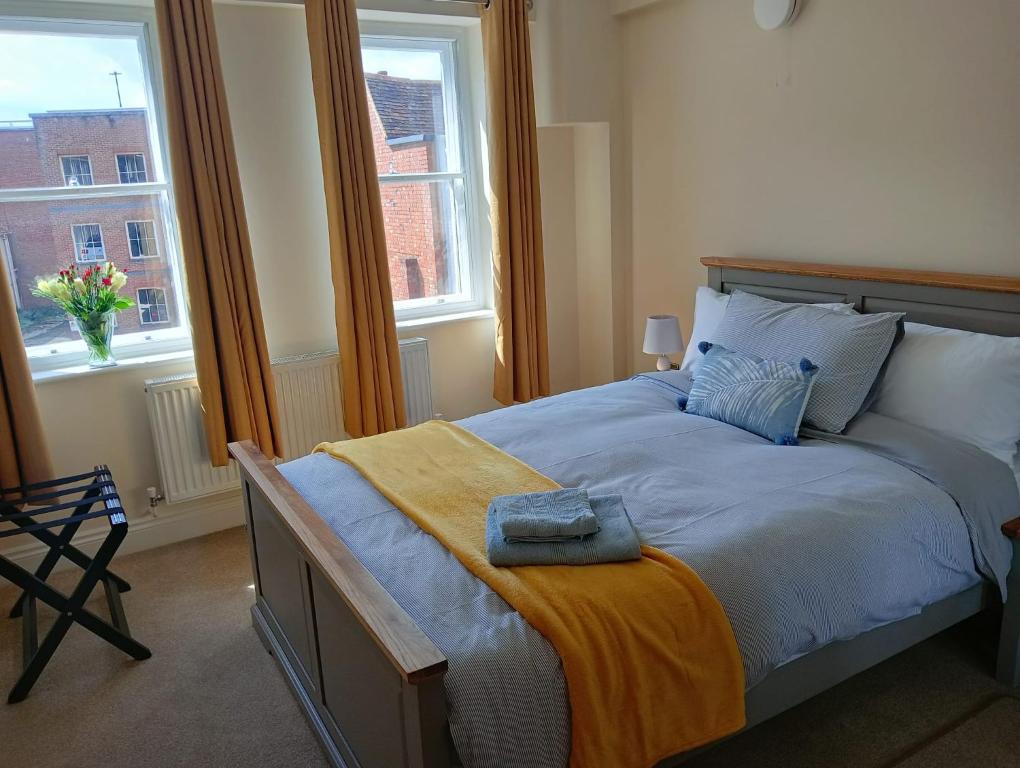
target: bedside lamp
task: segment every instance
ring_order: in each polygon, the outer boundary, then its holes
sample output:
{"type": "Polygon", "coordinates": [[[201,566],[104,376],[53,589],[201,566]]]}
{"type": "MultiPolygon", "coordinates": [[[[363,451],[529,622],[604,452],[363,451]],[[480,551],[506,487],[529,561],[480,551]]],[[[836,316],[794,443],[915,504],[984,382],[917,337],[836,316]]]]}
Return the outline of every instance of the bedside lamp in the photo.
{"type": "Polygon", "coordinates": [[[684,342],[677,315],[652,315],[647,318],[643,349],[643,353],[659,355],[656,366],[659,371],[671,370],[672,364],[669,355],[678,353],[684,350],[684,342]]]}

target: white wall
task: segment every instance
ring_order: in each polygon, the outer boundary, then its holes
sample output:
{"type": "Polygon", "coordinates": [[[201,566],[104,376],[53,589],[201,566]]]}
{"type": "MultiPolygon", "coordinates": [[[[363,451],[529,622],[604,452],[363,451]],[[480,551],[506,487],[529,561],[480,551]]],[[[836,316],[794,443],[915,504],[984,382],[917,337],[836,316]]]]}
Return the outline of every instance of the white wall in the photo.
{"type": "Polygon", "coordinates": [[[555,393],[606,383],[614,379],[614,306],[611,187],[610,127],[605,123],[579,123],[539,127],[539,139],[549,331],[551,387],[555,393]]]}
{"type": "Polygon", "coordinates": [[[334,299],[330,274],[326,212],[304,14],[299,6],[265,7],[217,3],[215,13],[225,83],[269,348],[272,357],[336,348],[334,299]]]}
{"type": "Polygon", "coordinates": [[[616,347],[615,329],[626,321],[626,313],[615,306],[621,292],[617,286],[614,258],[612,145],[611,126],[608,122],[578,124],[574,126],[574,152],[575,226],[577,251],[576,290],[578,301],[577,323],[579,342],[579,385],[584,387],[607,383],[618,377],[613,352],[616,347]]]}
{"type": "Polygon", "coordinates": [[[576,289],[577,264],[574,134],[571,126],[539,127],[539,166],[541,170],[541,188],[547,298],[547,309],[550,362],[550,384],[553,394],[578,388],[580,380],[579,362],[578,301],[576,289]]]}
{"type": "MultiPolygon", "coordinates": [[[[629,374],[630,316],[630,283],[629,182],[626,121],[622,109],[621,24],[612,14],[612,0],[536,0],[536,12],[532,32],[537,117],[539,126],[576,126],[579,139],[578,152],[597,158],[593,165],[584,160],[574,184],[583,196],[591,179],[584,178],[585,168],[591,168],[602,177],[598,184],[608,183],[609,211],[601,213],[597,230],[611,248],[608,273],[602,272],[611,289],[611,299],[601,301],[600,307],[610,309],[615,317],[608,335],[603,335],[599,351],[602,360],[610,360],[613,378],[621,378],[629,374]]],[[[543,178],[556,171],[548,167],[542,167],[543,178]]],[[[589,253],[582,242],[580,253],[589,253]]],[[[587,228],[583,232],[590,234],[595,230],[587,228]]]]}
{"type": "MultiPolygon", "coordinates": [[[[689,320],[695,287],[707,277],[699,257],[743,255],[1020,276],[1020,3],[1003,0],[810,0],[792,28],[766,34],[755,26],[750,0],[662,0],[620,18],[624,37],[625,110],[629,124],[632,180],[633,255],[632,342],[637,343],[641,317],[655,311],[674,311],[689,320]]],[[[634,368],[648,367],[648,360],[638,352],[631,357],[634,368]]]]}

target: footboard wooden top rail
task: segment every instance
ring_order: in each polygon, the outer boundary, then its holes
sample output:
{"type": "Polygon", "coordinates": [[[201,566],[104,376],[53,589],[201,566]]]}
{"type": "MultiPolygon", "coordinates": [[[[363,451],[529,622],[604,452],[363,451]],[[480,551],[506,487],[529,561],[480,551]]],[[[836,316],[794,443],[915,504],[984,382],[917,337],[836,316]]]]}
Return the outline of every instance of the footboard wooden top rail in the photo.
{"type": "Polygon", "coordinates": [[[322,517],[317,515],[252,441],[230,443],[229,450],[251,481],[264,495],[304,551],[309,563],[313,564],[343,599],[361,624],[404,679],[413,684],[446,673],[448,660],[337,536],[322,517]]]}

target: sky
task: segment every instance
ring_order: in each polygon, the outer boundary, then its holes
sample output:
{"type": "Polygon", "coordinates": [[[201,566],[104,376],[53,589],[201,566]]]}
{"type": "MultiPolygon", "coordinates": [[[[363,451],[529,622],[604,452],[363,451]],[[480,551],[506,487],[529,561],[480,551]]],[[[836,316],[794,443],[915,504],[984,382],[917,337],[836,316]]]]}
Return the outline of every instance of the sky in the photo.
{"type": "MultiPolygon", "coordinates": [[[[115,81],[109,73],[116,71],[123,73],[119,78],[123,107],[145,107],[146,99],[141,63],[135,38],[61,35],[0,31],[0,121],[27,121],[29,113],[68,109],[100,109],[118,106],[115,81]]],[[[365,72],[387,71],[390,75],[418,79],[442,80],[442,58],[437,51],[391,50],[366,48],[363,53],[365,72]]]]}
{"type": "Polygon", "coordinates": [[[422,79],[438,81],[442,79],[442,66],[441,57],[438,51],[394,50],[363,48],[363,68],[366,73],[375,73],[386,71],[390,76],[416,79],[422,79]]]}
{"type": "Polygon", "coordinates": [[[136,42],[133,38],[57,35],[2,31],[0,35],[0,121],[27,120],[29,113],[65,109],[100,109],[118,106],[115,82],[109,73],[116,70],[124,73],[119,77],[123,107],[146,107],[144,81],[136,42]]]}

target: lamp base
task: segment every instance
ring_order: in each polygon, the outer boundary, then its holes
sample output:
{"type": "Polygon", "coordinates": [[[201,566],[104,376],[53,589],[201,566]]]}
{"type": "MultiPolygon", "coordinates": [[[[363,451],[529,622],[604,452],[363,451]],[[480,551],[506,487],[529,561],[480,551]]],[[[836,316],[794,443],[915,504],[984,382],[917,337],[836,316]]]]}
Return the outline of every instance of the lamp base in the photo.
{"type": "Polygon", "coordinates": [[[673,366],[672,362],[668,356],[664,355],[660,355],[657,360],[656,367],[658,371],[666,371],[671,370],[673,366]]]}

